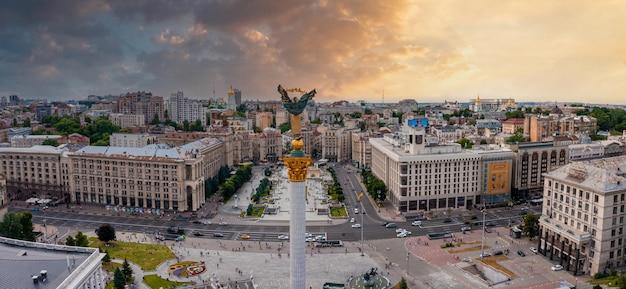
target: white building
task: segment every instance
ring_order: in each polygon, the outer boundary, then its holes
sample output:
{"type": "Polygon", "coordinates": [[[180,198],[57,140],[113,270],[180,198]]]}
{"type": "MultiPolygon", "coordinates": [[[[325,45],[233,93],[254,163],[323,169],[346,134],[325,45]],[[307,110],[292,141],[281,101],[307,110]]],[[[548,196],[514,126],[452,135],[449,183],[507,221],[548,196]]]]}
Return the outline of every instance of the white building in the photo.
{"type": "Polygon", "coordinates": [[[207,115],[206,117],[207,109],[199,100],[195,100],[189,99],[185,97],[182,91],[175,92],[177,93],[172,93],[169,102],[169,118],[173,121],[180,124],[187,120],[188,122],[193,124],[196,120],[200,120],[204,128],[207,124],[207,115]]]}
{"type": "Polygon", "coordinates": [[[156,143],[156,137],[149,134],[143,133],[134,134],[128,133],[113,133],[110,137],[110,146],[115,147],[127,147],[140,148],[145,146],[156,143]]]}
{"type": "Polygon", "coordinates": [[[626,156],[615,157],[574,162],[546,174],[545,178],[543,196],[543,210],[540,219],[540,227],[538,245],[541,254],[548,257],[552,260],[557,259],[569,271],[573,271],[575,275],[580,274],[590,275],[614,268],[625,266],[624,255],[626,251],[626,243],[624,239],[626,195],[626,156]]]}
{"type": "Polygon", "coordinates": [[[403,125],[401,133],[387,134],[382,138],[369,138],[372,148],[372,173],[387,185],[388,191],[387,196],[400,212],[411,214],[422,214],[426,211],[432,211],[462,208],[503,203],[508,201],[510,197],[512,158],[512,151],[494,146],[476,146],[471,150],[463,150],[459,144],[439,145],[436,137],[426,136],[426,128],[410,119],[403,125]]]}
{"type": "Polygon", "coordinates": [[[132,114],[114,113],[110,113],[109,116],[109,120],[114,124],[123,128],[141,126],[145,125],[145,116],[142,114],[132,114]]]}
{"type": "Polygon", "coordinates": [[[18,148],[28,148],[37,145],[42,145],[43,142],[49,139],[54,139],[58,141],[63,136],[59,135],[26,135],[22,136],[15,136],[10,139],[11,147],[18,148]]]}

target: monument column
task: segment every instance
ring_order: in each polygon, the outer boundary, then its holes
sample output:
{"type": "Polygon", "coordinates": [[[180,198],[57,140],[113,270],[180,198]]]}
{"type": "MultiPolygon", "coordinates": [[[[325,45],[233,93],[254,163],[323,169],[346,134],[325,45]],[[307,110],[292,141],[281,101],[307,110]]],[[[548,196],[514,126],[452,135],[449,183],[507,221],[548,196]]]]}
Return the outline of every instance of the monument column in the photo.
{"type": "Polygon", "coordinates": [[[290,288],[299,289],[306,288],[306,240],[305,242],[306,224],[305,214],[306,208],[306,182],[307,169],[311,163],[311,159],[304,154],[303,149],[303,142],[301,136],[301,132],[300,115],[304,110],[309,99],[313,98],[316,93],[315,89],[308,93],[304,93],[299,100],[295,96],[292,100],[288,95],[288,92],[303,92],[299,89],[292,89],[288,90],[279,85],[277,90],[281,95],[283,105],[291,115],[291,125],[294,138],[292,142],[292,151],[284,160],[285,165],[288,169],[290,200],[291,207],[290,212],[290,288]]]}

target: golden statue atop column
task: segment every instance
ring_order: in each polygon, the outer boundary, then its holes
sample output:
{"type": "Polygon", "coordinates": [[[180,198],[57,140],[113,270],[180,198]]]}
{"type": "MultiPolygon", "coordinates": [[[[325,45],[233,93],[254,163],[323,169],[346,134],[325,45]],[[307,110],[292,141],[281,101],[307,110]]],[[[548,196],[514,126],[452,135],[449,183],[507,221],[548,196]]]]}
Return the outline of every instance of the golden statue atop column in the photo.
{"type": "Polygon", "coordinates": [[[292,150],[289,156],[284,158],[284,162],[288,169],[289,180],[293,182],[304,182],[306,178],[306,170],[311,162],[310,158],[306,156],[302,149],[303,147],[301,121],[300,115],[306,107],[308,101],[314,97],[316,93],[315,89],[307,93],[299,89],[286,89],[279,85],[278,87],[278,91],[281,95],[283,105],[290,114],[291,120],[291,130],[293,135],[293,139],[291,144],[292,150]],[[300,98],[296,97],[290,98],[287,92],[292,92],[303,93],[300,98]]]}

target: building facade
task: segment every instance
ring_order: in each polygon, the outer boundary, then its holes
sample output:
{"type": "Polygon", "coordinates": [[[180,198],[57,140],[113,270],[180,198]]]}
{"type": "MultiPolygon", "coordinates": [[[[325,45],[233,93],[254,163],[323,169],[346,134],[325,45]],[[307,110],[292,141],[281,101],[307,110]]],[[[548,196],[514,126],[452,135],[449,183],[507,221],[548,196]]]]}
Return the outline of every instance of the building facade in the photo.
{"type": "Polygon", "coordinates": [[[624,253],[626,253],[626,243],[624,238],[626,195],[626,156],[608,158],[574,162],[546,174],[543,193],[544,203],[542,214],[539,223],[540,227],[539,232],[538,246],[541,254],[553,260],[559,260],[566,270],[578,274],[590,275],[624,266],[624,253]]]}
{"type": "Polygon", "coordinates": [[[117,147],[127,147],[140,148],[152,144],[156,143],[156,137],[145,133],[141,134],[119,133],[113,133],[110,137],[110,146],[117,147]]]}
{"type": "Polygon", "coordinates": [[[128,94],[116,98],[116,113],[129,114],[139,114],[144,115],[144,117],[146,124],[151,122],[156,117],[160,121],[164,120],[164,102],[163,97],[153,95],[149,92],[138,92],[134,93],[126,93],[128,94]]]}
{"type": "Polygon", "coordinates": [[[142,126],[146,124],[145,117],[143,114],[130,114],[114,113],[110,113],[109,116],[109,120],[114,124],[123,128],[127,128],[131,127],[142,126]]]}
{"type": "Polygon", "coordinates": [[[200,120],[204,128],[207,124],[207,109],[200,101],[196,100],[189,99],[185,97],[182,91],[175,92],[177,93],[172,93],[169,102],[169,118],[173,121],[180,124],[186,120],[191,123],[193,123],[198,120],[200,120]]]}

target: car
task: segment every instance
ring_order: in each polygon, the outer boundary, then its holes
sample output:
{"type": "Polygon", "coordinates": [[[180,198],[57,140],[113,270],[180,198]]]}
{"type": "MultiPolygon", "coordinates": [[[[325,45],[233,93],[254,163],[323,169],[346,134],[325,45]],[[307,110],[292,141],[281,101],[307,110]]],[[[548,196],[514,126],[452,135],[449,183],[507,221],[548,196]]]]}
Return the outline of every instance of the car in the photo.
{"type": "Polygon", "coordinates": [[[484,253],[480,254],[480,257],[489,257],[492,255],[488,252],[482,252],[484,253]]]}
{"type": "Polygon", "coordinates": [[[210,221],[204,221],[203,224],[206,225],[210,225],[213,223],[210,221]]]}
{"type": "Polygon", "coordinates": [[[364,208],[361,213],[364,214],[366,214],[366,212],[364,208]]]}
{"type": "Polygon", "coordinates": [[[316,240],[312,237],[306,237],[305,241],[308,242],[313,242],[316,240]]]}
{"type": "Polygon", "coordinates": [[[389,222],[385,222],[380,225],[385,226],[388,224],[389,224],[389,222]]]}
{"type": "Polygon", "coordinates": [[[525,257],[526,255],[522,250],[518,250],[520,251],[517,251],[517,254],[522,257],[525,257]]]}
{"type": "Polygon", "coordinates": [[[322,235],[317,235],[315,238],[316,241],[325,241],[326,239],[326,237],[322,235]]]}
{"type": "Polygon", "coordinates": [[[537,254],[538,252],[539,251],[535,248],[534,247],[530,247],[529,250],[534,253],[537,254]]]}
{"type": "Polygon", "coordinates": [[[355,223],[357,224],[352,224],[351,227],[354,228],[361,228],[362,227],[361,224],[355,223]]]}
{"type": "Polygon", "coordinates": [[[278,238],[280,240],[289,240],[289,236],[287,235],[279,235],[278,238]]]}
{"type": "Polygon", "coordinates": [[[494,256],[503,255],[504,253],[503,251],[499,250],[495,251],[493,253],[494,256]]]}
{"type": "Polygon", "coordinates": [[[452,221],[452,219],[448,218],[446,218],[446,220],[445,218],[443,222],[446,223],[451,223],[452,221]]]}
{"type": "Polygon", "coordinates": [[[489,228],[485,228],[485,232],[488,233],[492,233],[492,232],[489,228]]]}
{"type": "Polygon", "coordinates": [[[388,224],[384,226],[387,228],[395,228],[397,225],[394,223],[388,223],[388,224]]]}
{"type": "Polygon", "coordinates": [[[402,238],[407,237],[407,234],[403,232],[397,234],[397,238],[402,238]]]}
{"type": "Polygon", "coordinates": [[[401,228],[399,228],[395,230],[397,232],[395,233],[400,233],[405,231],[405,229],[401,228]]]}
{"type": "Polygon", "coordinates": [[[493,222],[488,222],[484,225],[487,226],[491,226],[489,227],[495,226],[497,225],[493,222]]]}
{"type": "Polygon", "coordinates": [[[558,264],[551,267],[552,272],[553,271],[558,271],[563,270],[563,266],[558,264]]]}
{"type": "Polygon", "coordinates": [[[467,231],[471,231],[471,227],[465,226],[466,227],[462,227],[461,230],[463,232],[467,231]]]}
{"type": "Polygon", "coordinates": [[[244,234],[239,236],[241,237],[239,238],[244,239],[250,239],[250,236],[245,234],[244,234]]]}
{"type": "Polygon", "coordinates": [[[194,232],[193,235],[196,236],[204,236],[204,234],[200,232],[194,232]]]}
{"type": "Polygon", "coordinates": [[[407,235],[412,235],[412,232],[407,230],[404,230],[403,233],[405,233],[407,235]]]}
{"type": "Polygon", "coordinates": [[[218,225],[223,226],[227,226],[228,224],[229,223],[225,222],[221,221],[223,222],[218,223],[218,225]]]}
{"type": "Polygon", "coordinates": [[[191,223],[198,224],[202,224],[202,222],[198,220],[196,220],[191,223]]]}
{"type": "Polygon", "coordinates": [[[213,237],[215,237],[219,238],[224,237],[224,234],[216,232],[217,233],[213,233],[213,237]]]}
{"type": "Polygon", "coordinates": [[[350,221],[350,223],[354,223],[355,222],[355,218],[351,218],[350,221]]]}
{"type": "Polygon", "coordinates": [[[471,218],[471,220],[475,220],[479,218],[476,216],[471,216],[470,220],[471,218]]]}
{"type": "Polygon", "coordinates": [[[416,221],[418,220],[414,221],[410,224],[413,226],[421,226],[422,222],[420,221],[416,221]]]}
{"type": "Polygon", "coordinates": [[[354,211],[355,214],[359,214],[359,209],[357,208],[355,208],[354,211]]]}
{"type": "Polygon", "coordinates": [[[522,216],[527,214],[527,211],[522,211],[521,210],[520,215],[522,215],[522,216]]]}

